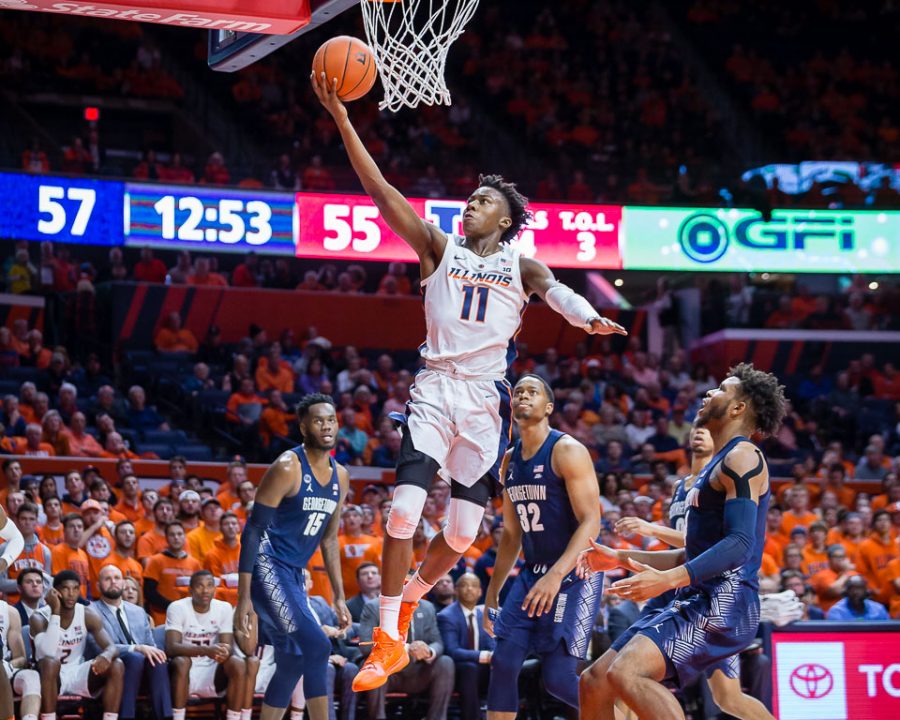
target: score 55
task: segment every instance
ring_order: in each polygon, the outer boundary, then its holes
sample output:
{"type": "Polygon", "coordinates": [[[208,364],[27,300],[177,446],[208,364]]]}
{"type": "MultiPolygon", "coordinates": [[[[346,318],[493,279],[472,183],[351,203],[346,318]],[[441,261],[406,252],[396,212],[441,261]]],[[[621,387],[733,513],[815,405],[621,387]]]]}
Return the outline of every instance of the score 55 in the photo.
{"type": "Polygon", "coordinates": [[[334,235],[326,235],[323,239],[323,245],[326,250],[334,252],[341,252],[351,247],[355,252],[368,253],[375,251],[381,242],[381,228],[375,220],[381,216],[377,207],[366,205],[356,205],[352,207],[346,204],[326,203],[322,208],[324,229],[334,235]],[[355,234],[363,237],[354,237],[355,234]]]}
{"type": "Polygon", "coordinates": [[[96,192],[93,188],[73,187],[65,187],[49,185],[40,185],[38,189],[38,211],[43,217],[39,218],[37,225],[38,232],[48,236],[56,236],[63,232],[71,219],[70,235],[74,237],[84,236],[96,202],[96,192]],[[73,217],[66,207],[73,203],[77,204],[69,210],[75,212],[73,217]],[[63,200],[70,201],[64,205],[63,200]]]}

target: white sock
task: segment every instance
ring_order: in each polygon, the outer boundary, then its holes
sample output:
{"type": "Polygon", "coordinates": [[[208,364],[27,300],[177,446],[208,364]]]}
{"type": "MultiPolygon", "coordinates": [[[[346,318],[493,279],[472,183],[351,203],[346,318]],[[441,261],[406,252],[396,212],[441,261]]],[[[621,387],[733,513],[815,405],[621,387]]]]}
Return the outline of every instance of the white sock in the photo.
{"type": "Polygon", "coordinates": [[[108,712],[104,712],[102,718],[102,720],[118,720],[119,713],[108,712]]]}
{"type": "Polygon", "coordinates": [[[251,720],[252,712],[252,708],[243,708],[240,713],[241,720],[251,720]]]}
{"type": "Polygon", "coordinates": [[[234,710],[226,709],[226,720],[241,720],[241,710],[234,710]]]}
{"type": "MultiPolygon", "coordinates": [[[[40,716],[40,720],[56,720],[56,714],[55,712],[53,713],[42,713],[40,716]]],[[[181,720],[184,720],[183,714],[181,720]]]]}
{"type": "Polygon", "coordinates": [[[22,716],[22,720],[38,720],[38,716],[34,714],[27,714],[22,716]]]}
{"type": "Polygon", "coordinates": [[[380,595],[380,624],[381,630],[394,640],[399,640],[398,620],[399,612],[403,596],[388,596],[380,595]]]}
{"type": "Polygon", "coordinates": [[[185,715],[186,711],[184,707],[179,709],[173,709],[173,720],[185,720],[185,715]]]}
{"type": "Polygon", "coordinates": [[[402,595],[402,601],[416,603],[434,587],[434,584],[429,584],[421,577],[417,571],[412,578],[404,587],[402,595]]]}

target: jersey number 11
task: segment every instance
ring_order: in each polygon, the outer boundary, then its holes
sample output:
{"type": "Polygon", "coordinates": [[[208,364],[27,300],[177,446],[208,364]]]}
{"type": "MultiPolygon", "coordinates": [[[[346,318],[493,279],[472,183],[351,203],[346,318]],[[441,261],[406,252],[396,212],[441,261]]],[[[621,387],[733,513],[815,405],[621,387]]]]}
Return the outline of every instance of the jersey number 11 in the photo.
{"type": "Polygon", "coordinates": [[[471,319],[473,301],[476,291],[478,296],[475,317],[475,322],[484,322],[490,288],[485,286],[465,285],[462,289],[464,296],[460,319],[464,321],[470,321],[471,319]]]}

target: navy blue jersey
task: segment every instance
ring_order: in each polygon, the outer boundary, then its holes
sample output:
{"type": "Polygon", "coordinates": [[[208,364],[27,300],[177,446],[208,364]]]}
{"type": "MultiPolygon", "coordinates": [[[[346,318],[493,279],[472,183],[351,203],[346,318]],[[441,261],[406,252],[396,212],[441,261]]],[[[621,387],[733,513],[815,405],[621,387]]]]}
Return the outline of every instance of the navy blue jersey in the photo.
{"type": "Polygon", "coordinates": [[[564,552],[579,524],[573,511],[564,480],[553,471],[551,459],[554,446],[565,434],[556,430],[550,430],[549,434],[535,455],[526,461],[522,456],[522,444],[520,439],[515,444],[506,474],[505,491],[515,507],[523,533],[522,540],[525,563],[530,566],[554,564],[564,552]]]}
{"type": "Polygon", "coordinates": [[[337,507],[340,497],[340,487],[335,459],[330,459],[332,472],[330,481],[324,486],[319,483],[312,471],[302,445],[292,449],[300,460],[302,479],[299,492],[295,495],[283,498],[276,510],[275,518],[263,537],[259,550],[282,564],[299,569],[305,568],[318,546],[326,527],[337,507]]]}
{"type": "Polygon", "coordinates": [[[688,489],[686,487],[686,481],[692,477],[690,474],[678,480],[675,486],[670,504],[668,522],[671,528],[683,533],[686,528],[687,500],[688,489]]]}
{"type": "MultiPolygon", "coordinates": [[[[696,482],[689,492],[687,499],[688,506],[685,543],[686,559],[691,560],[715,545],[725,536],[724,517],[725,493],[711,487],[710,478],[715,468],[719,466],[727,454],[740,442],[749,442],[746,438],[739,436],[729,441],[710,461],[699,474],[696,482]]],[[[757,590],[758,586],[758,576],[765,539],[766,516],[771,493],[770,487],[758,500],[754,545],[750,561],[734,571],[739,580],[757,590]]],[[[712,578],[700,584],[710,589],[720,584],[722,578],[712,578]]]]}

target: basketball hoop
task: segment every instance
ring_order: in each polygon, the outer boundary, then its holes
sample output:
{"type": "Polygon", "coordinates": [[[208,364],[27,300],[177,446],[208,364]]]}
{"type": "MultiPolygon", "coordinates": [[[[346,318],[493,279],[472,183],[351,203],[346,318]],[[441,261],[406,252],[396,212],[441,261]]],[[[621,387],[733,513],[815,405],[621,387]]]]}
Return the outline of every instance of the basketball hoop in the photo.
{"type": "Polygon", "coordinates": [[[404,106],[413,108],[422,103],[428,105],[451,105],[451,100],[444,76],[449,47],[461,34],[477,8],[479,0],[361,0],[363,18],[368,44],[372,48],[384,91],[384,98],[378,107],[396,112],[404,106]]]}

